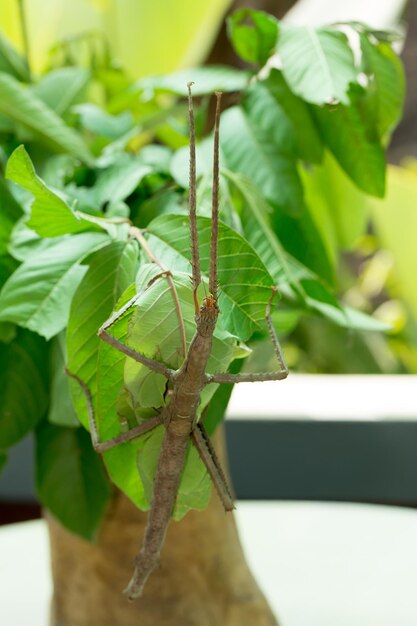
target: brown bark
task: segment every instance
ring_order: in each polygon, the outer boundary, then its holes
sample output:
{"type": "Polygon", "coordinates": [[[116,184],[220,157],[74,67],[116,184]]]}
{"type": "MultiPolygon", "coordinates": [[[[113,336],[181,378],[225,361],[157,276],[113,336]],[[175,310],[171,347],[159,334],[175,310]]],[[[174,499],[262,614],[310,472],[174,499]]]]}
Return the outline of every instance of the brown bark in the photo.
{"type": "Polygon", "coordinates": [[[122,592],[131,576],[133,559],[142,541],[147,515],[140,511],[120,492],[116,492],[96,543],[89,543],[64,529],[58,522],[48,515],[50,533],[54,587],[50,626],[164,626],[278,626],[273,615],[246,564],[239,540],[233,515],[225,513],[217,496],[214,492],[209,507],[203,512],[192,511],[180,522],[171,522],[162,553],[161,564],[148,581],[142,598],[130,604],[122,592]]]}

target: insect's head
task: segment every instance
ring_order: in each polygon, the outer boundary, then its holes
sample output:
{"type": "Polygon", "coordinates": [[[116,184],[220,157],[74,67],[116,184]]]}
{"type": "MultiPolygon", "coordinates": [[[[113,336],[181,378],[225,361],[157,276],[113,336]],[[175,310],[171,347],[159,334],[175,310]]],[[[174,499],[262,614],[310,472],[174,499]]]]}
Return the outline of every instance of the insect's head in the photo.
{"type": "Polygon", "coordinates": [[[216,323],[219,312],[219,310],[216,297],[209,295],[203,299],[197,319],[197,324],[199,325],[200,331],[204,334],[208,333],[212,333],[216,323]]]}

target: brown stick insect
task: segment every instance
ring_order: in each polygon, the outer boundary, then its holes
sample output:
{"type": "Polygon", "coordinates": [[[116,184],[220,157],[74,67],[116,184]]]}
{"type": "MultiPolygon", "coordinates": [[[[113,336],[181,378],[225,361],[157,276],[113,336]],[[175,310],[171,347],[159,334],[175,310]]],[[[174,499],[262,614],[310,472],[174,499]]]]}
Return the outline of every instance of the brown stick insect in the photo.
{"type": "MultiPolygon", "coordinates": [[[[136,559],[132,578],[125,592],[131,600],[141,595],[147,579],[158,564],[161,550],[176,499],[190,438],[204,463],[226,511],[234,509],[233,499],[224,474],[202,423],[197,421],[197,411],[203,387],[211,383],[222,383],[229,384],[245,382],[281,380],[287,377],[288,371],[270,315],[271,304],[275,293],[274,288],[266,309],[266,321],[279,365],[278,371],[262,374],[205,373],[211,351],[213,335],[219,314],[217,274],[218,255],[219,189],[219,131],[221,94],[216,92],[216,111],[215,115],[212,206],[209,281],[209,293],[199,305],[197,290],[202,281],[200,265],[196,210],[196,164],[194,119],[191,86],[189,82],[188,88],[190,139],[190,171],[189,216],[191,247],[192,283],[195,311],[195,332],[181,366],[175,371],[162,363],[134,350],[111,335],[109,331],[111,327],[129,307],[137,302],[137,296],[109,318],[98,331],[99,337],[129,357],[162,375],[169,381],[171,387],[170,402],[160,413],[141,424],[107,441],[100,441],[90,392],[84,382],[69,372],[70,376],[77,380],[86,395],[92,441],[96,451],[102,453],[116,446],[141,436],[161,424],[166,427],[153,484],[153,494],[142,547],[136,559]]],[[[175,307],[179,306],[170,274],[152,254],[141,232],[133,226],[130,232],[144,248],[151,260],[159,265],[161,272],[156,278],[163,277],[169,282],[174,296],[175,307]]]]}

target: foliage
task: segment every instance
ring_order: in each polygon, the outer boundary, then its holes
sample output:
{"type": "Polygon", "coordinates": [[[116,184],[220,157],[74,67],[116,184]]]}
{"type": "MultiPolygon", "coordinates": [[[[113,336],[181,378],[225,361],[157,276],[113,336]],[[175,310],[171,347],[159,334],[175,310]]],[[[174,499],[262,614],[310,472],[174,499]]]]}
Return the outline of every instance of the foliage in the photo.
{"type": "MultiPolygon", "coordinates": [[[[165,381],[98,340],[97,329],[110,315],[137,294],[135,302],[110,330],[117,338],[177,368],[183,358],[178,316],[168,284],[151,261],[149,253],[132,238],[131,224],[142,229],[149,250],[172,272],[187,344],[194,330],[193,298],[189,278],[190,257],[187,212],[188,167],[186,81],[192,79],[202,104],[197,113],[199,229],[204,284],[199,297],[204,295],[209,247],[212,137],[202,132],[210,122],[208,99],[215,88],[236,94],[221,118],[221,216],[219,250],[220,314],[209,371],[237,371],[246,364],[244,357],[266,337],[264,315],[272,285],[278,285],[283,299],[274,315],[279,331],[296,334],[306,323],[330,323],[351,332],[384,330],[388,326],[371,315],[353,309],[337,295],[339,249],[351,245],[364,230],[368,207],[365,194],[381,197],[385,189],[385,147],[388,133],[400,117],[403,95],[402,69],[389,44],[372,31],[359,28],[360,53],[353,55],[345,30],[355,25],[314,30],[285,26],[269,16],[246,9],[229,18],[229,35],[238,54],[252,65],[245,71],[215,65],[131,82],[108,62],[98,68],[58,67],[38,79],[30,79],[24,59],[7,45],[0,45],[0,132],[3,168],[8,180],[0,179],[0,304],[1,374],[6,392],[2,400],[0,448],[6,449],[35,428],[37,440],[37,484],[40,499],[70,528],[86,537],[94,537],[111,491],[102,467],[73,411],[85,428],[88,424],[86,401],[78,385],[63,376],[64,363],[90,387],[102,440],[154,415],[166,402],[165,381]]],[[[106,452],[103,459],[110,479],[140,507],[147,509],[161,438],[161,428],[147,436],[106,452]]],[[[174,513],[177,520],[191,508],[204,508],[210,495],[210,481],[196,453],[190,449],[174,513]]],[[[212,386],[203,396],[200,409],[207,408],[208,427],[213,430],[223,416],[231,390],[212,386]]]]}

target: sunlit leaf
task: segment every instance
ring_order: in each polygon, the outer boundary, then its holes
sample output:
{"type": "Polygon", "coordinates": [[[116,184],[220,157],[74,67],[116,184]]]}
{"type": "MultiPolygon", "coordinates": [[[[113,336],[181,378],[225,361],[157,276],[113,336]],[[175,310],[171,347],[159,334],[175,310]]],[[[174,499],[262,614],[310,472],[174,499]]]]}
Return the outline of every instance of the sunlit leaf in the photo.
{"type": "Polygon", "coordinates": [[[20,145],[13,153],[8,161],[6,173],[7,178],[17,183],[32,194],[34,199],[31,209],[31,217],[25,224],[42,237],[55,237],[66,234],[80,232],[91,228],[91,223],[83,219],[58,195],[47,186],[41,178],[37,175],[32,162],[24,147],[20,145]]]}
{"type": "Polygon", "coordinates": [[[72,297],[88,267],[79,265],[83,258],[92,251],[105,245],[108,240],[108,236],[97,233],[81,233],[63,241],[59,241],[54,245],[32,256],[19,267],[8,280],[0,293],[0,321],[12,321],[38,333],[49,339],[63,329],[67,324],[72,297]]]}
{"type": "Polygon", "coordinates": [[[334,29],[326,28],[315,29],[310,27],[282,24],[279,33],[277,48],[282,64],[282,71],[287,82],[293,92],[308,102],[319,104],[338,101],[348,104],[348,92],[349,84],[357,81],[357,72],[354,65],[354,58],[345,34],[334,29]]]}
{"type": "MultiPolygon", "coordinates": [[[[88,269],[83,279],[75,293],[72,302],[67,331],[68,370],[73,374],[77,375],[89,388],[94,399],[96,394],[96,382],[98,347],[100,341],[97,335],[97,331],[103,323],[110,315],[118,298],[134,278],[137,261],[137,244],[118,241],[110,244],[93,253],[86,261],[88,269]]],[[[82,391],[76,382],[71,382],[71,389],[78,416],[87,428],[88,424],[87,409],[82,391]]]]}

